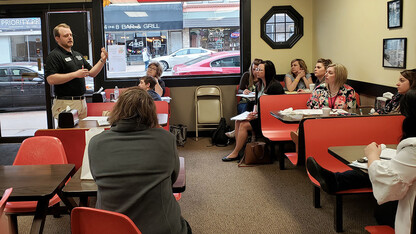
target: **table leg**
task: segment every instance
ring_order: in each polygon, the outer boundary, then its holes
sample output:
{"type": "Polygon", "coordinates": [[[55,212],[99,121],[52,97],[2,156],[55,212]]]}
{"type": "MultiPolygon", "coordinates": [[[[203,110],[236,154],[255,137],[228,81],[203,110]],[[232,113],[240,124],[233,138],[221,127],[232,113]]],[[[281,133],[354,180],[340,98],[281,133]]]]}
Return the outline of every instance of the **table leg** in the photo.
{"type": "Polygon", "coordinates": [[[89,205],[88,196],[80,196],[80,201],[79,206],[82,207],[88,207],[89,205]]]}
{"type": "Polygon", "coordinates": [[[62,191],[60,191],[57,193],[61,200],[66,206],[69,211],[71,212],[72,209],[76,207],[78,207],[78,206],[72,197],[68,197],[63,194],[62,191]]]}
{"type": "Polygon", "coordinates": [[[37,203],[35,214],[30,232],[31,234],[35,234],[37,233],[41,234],[43,231],[46,216],[49,200],[44,198],[45,199],[40,199],[37,203]]]}

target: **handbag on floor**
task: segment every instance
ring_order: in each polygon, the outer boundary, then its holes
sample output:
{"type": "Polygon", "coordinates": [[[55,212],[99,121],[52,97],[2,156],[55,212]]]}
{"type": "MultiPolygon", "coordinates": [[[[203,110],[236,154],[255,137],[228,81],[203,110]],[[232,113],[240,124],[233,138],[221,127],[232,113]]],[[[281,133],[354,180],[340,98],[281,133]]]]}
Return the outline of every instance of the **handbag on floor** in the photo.
{"type": "Polygon", "coordinates": [[[265,142],[254,141],[254,142],[247,143],[246,146],[243,158],[241,160],[238,165],[239,167],[243,167],[245,166],[241,164],[249,165],[258,164],[267,164],[272,162],[271,157],[270,151],[265,142]]]}

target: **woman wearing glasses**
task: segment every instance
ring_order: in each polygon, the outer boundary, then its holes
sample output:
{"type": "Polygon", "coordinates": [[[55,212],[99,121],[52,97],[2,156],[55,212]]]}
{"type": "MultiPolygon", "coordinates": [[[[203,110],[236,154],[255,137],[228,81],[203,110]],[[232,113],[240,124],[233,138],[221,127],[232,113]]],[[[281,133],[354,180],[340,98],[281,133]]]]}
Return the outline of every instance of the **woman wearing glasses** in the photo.
{"type": "MultiPolygon", "coordinates": [[[[235,131],[236,145],[233,151],[228,155],[221,159],[225,162],[238,160],[240,159],[238,154],[244,145],[246,143],[249,131],[252,131],[254,136],[261,131],[260,126],[260,120],[257,116],[257,106],[254,106],[254,111],[249,114],[246,120],[238,121],[238,119],[235,123],[235,131]]],[[[284,94],[283,88],[279,82],[275,79],[276,73],[275,67],[272,61],[267,60],[259,64],[256,70],[257,72],[258,84],[256,90],[256,104],[258,101],[259,97],[263,95],[284,94]]]]}
{"type": "Polygon", "coordinates": [[[154,77],[157,82],[157,83],[155,86],[155,92],[159,94],[162,97],[165,93],[165,83],[161,78],[163,72],[163,68],[159,62],[155,61],[150,63],[147,69],[146,74],[148,76],[154,77]]]}

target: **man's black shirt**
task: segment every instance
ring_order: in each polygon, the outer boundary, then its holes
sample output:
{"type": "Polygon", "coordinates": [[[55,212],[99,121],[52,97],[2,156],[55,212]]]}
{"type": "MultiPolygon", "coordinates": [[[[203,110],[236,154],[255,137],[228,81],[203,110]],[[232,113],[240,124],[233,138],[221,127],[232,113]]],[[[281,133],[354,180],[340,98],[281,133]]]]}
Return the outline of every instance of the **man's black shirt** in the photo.
{"type": "MultiPolygon", "coordinates": [[[[67,51],[59,46],[50,52],[47,58],[46,63],[45,70],[46,78],[51,75],[58,73],[59,74],[64,74],[76,71],[83,67],[89,70],[93,67],[83,58],[83,56],[78,52],[72,50],[72,53],[67,51]]],[[[85,78],[75,78],[63,84],[54,85],[55,96],[80,96],[84,95],[86,91],[85,82],[85,78]]]]}

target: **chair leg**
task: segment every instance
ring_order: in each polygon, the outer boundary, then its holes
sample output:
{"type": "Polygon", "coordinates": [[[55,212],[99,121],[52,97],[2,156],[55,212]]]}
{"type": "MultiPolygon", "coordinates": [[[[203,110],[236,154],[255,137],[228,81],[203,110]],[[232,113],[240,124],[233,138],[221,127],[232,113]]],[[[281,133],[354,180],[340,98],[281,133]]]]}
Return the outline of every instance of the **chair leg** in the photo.
{"type": "Polygon", "coordinates": [[[317,208],[321,208],[320,201],[320,188],[316,186],[313,186],[314,191],[313,192],[313,199],[314,207],[317,208]]]}
{"type": "Polygon", "coordinates": [[[336,203],[334,209],[334,224],[336,232],[343,232],[343,202],[342,195],[336,195],[336,203]]]}
{"type": "Polygon", "coordinates": [[[17,216],[16,214],[10,214],[9,217],[9,224],[10,230],[12,234],[16,234],[18,233],[18,229],[17,216]]]}
{"type": "Polygon", "coordinates": [[[279,150],[278,154],[279,166],[280,170],[284,170],[285,168],[285,163],[284,148],[284,144],[285,143],[281,142],[279,144],[279,150]]]}
{"type": "Polygon", "coordinates": [[[60,203],[56,203],[58,204],[53,205],[52,209],[53,217],[55,218],[59,218],[61,217],[60,212],[60,203]]]}

